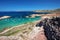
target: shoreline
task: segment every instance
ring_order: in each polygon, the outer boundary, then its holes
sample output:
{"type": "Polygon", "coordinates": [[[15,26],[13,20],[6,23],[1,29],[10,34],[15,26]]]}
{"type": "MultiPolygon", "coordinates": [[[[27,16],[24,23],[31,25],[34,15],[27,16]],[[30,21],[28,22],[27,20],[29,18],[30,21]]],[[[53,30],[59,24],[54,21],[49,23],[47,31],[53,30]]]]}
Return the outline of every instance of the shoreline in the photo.
{"type": "MultiPolygon", "coordinates": [[[[38,23],[45,18],[49,16],[50,16],[49,18],[50,18],[52,17],[49,15],[53,15],[52,14],[55,16],[57,14],[53,13],[51,14],[48,14],[43,16],[42,15],[40,19],[32,22],[32,23],[36,23],[37,24],[38,23]],[[41,18],[42,18],[42,19],[41,20],[41,18]],[[54,14],[55,14],[55,15],[54,15],[54,14]]],[[[12,27],[1,32],[0,34],[3,34],[14,28],[26,25],[26,24],[30,23],[29,21],[28,23],[19,25],[17,26],[12,27]]]]}
{"type": "MultiPolygon", "coordinates": [[[[9,31],[9,30],[13,30],[11,29],[18,27],[23,26],[30,23],[29,21],[28,23],[19,25],[17,26],[12,27],[1,32],[0,33],[1,34],[3,34],[9,31]]],[[[40,18],[37,22],[37,20],[32,22],[33,23],[37,24],[40,20],[40,18]]]]}
{"type": "Polygon", "coordinates": [[[5,33],[12,29],[16,27],[19,27],[24,25],[26,24],[22,24],[22,25],[15,26],[5,30],[0,33],[1,34],[5,33]]]}

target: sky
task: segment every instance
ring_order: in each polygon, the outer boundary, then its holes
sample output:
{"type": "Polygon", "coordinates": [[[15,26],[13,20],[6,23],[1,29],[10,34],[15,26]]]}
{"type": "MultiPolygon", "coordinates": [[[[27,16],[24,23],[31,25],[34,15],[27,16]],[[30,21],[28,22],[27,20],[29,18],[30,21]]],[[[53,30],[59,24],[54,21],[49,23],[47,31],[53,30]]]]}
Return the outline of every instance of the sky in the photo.
{"type": "Polygon", "coordinates": [[[0,11],[26,11],[39,10],[50,10],[58,8],[60,8],[60,0],[0,0],[0,11]]]}

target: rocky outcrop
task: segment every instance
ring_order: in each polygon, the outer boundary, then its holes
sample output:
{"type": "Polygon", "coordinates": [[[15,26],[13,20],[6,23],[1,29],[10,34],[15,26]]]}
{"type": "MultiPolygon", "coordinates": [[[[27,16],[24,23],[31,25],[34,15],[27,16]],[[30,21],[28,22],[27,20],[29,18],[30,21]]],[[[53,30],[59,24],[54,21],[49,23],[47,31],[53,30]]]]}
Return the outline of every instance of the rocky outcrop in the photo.
{"type": "Polygon", "coordinates": [[[10,16],[2,16],[4,17],[0,17],[0,21],[1,19],[10,18],[10,16]]]}
{"type": "Polygon", "coordinates": [[[36,25],[38,27],[42,27],[43,26],[44,31],[45,35],[47,38],[47,40],[60,40],[60,17],[52,17],[51,19],[47,18],[46,18],[36,25]]]}

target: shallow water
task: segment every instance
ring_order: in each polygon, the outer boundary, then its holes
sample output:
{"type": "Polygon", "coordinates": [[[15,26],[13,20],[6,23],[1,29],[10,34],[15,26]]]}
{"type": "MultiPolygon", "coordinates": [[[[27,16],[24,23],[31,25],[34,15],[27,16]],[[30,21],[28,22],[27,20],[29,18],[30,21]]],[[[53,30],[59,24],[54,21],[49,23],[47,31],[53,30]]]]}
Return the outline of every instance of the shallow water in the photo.
{"type": "Polygon", "coordinates": [[[25,24],[29,22],[33,22],[40,19],[40,17],[30,18],[22,18],[16,17],[13,17],[9,18],[0,20],[0,30],[4,30],[2,29],[13,27],[18,25],[25,24]]]}
{"type": "Polygon", "coordinates": [[[32,14],[47,14],[47,12],[43,13],[32,12],[28,12],[24,11],[26,12],[0,12],[0,17],[3,16],[11,16],[11,18],[4,19],[0,20],[0,30],[1,30],[12,27],[23,24],[25,24],[29,22],[33,22],[38,20],[42,17],[37,16],[39,17],[31,18],[26,18],[26,16],[28,16],[32,14]]]}

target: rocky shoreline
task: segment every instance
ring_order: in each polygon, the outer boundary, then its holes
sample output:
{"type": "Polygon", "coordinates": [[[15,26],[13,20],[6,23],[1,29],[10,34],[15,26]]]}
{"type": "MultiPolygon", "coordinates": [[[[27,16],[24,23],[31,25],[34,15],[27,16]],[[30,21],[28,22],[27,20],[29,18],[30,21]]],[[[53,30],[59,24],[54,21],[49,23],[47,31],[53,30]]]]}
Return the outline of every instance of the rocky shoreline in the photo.
{"type": "Polygon", "coordinates": [[[10,36],[0,36],[0,40],[60,40],[60,13],[46,14],[46,15],[41,16],[42,17],[41,20],[38,20],[37,22],[34,22],[34,23],[30,23],[23,26],[22,27],[17,27],[13,29],[13,31],[11,30],[9,32],[7,32],[7,35],[8,33],[11,33],[15,31],[16,34],[11,35],[9,34],[10,36]],[[17,30],[17,31],[16,30],[17,30]],[[17,33],[16,33],[17,32],[17,33]]]}
{"type": "MultiPolygon", "coordinates": [[[[34,33],[33,35],[34,35],[32,38],[30,38],[31,40],[60,40],[60,13],[48,14],[43,17],[42,17],[43,19],[38,23],[34,29],[37,29],[37,30],[33,30],[32,33],[34,33]],[[35,34],[36,33],[36,31],[39,31],[37,34],[35,34]],[[41,30],[41,29],[43,29],[41,30]],[[35,33],[34,32],[35,32],[35,33]]],[[[32,35],[32,34],[31,34],[32,35]]]]}

